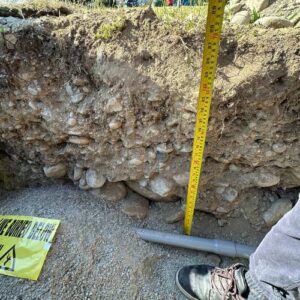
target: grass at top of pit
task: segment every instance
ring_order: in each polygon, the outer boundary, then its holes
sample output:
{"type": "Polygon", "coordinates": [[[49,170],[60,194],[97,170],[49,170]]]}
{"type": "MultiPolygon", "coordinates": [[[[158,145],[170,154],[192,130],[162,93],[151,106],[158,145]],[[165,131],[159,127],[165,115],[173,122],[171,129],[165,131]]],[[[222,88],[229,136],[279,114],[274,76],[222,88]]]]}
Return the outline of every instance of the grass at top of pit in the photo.
{"type": "MultiPolygon", "coordinates": [[[[187,32],[196,31],[204,25],[207,12],[207,4],[202,5],[192,6],[163,6],[159,7],[151,6],[159,19],[160,18],[164,23],[167,29],[172,31],[172,27],[174,23],[181,24],[187,32]]],[[[117,12],[131,10],[139,10],[146,9],[148,5],[133,8],[121,6],[121,7],[111,8],[99,5],[97,6],[93,5],[89,6],[67,1],[51,0],[28,0],[22,3],[5,2],[5,0],[0,0],[1,5],[5,4],[6,7],[15,8],[19,10],[26,9],[40,10],[43,9],[58,9],[64,6],[75,13],[80,13],[97,12],[101,14],[108,12],[117,12]]]]}

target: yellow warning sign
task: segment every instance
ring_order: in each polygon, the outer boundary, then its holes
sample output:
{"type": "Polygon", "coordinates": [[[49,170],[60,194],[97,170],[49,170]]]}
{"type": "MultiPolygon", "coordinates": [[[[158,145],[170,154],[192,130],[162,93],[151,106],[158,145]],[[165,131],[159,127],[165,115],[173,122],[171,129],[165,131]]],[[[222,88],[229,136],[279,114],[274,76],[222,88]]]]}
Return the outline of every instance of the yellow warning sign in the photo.
{"type": "Polygon", "coordinates": [[[25,216],[0,215],[0,274],[29,279],[36,280],[38,279],[40,273],[48,252],[50,248],[56,231],[59,225],[60,221],[58,220],[25,216]]]}

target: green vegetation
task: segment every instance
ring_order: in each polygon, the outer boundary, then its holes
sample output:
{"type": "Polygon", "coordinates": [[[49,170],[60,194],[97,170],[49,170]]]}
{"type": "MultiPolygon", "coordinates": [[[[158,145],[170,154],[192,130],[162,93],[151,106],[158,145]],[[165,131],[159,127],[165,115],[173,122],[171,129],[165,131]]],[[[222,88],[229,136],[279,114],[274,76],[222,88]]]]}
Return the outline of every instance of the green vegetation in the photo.
{"type": "MultiPolygon", "coordinates": [[[[189,0],[197,5],[191,6],[181,6],[179,7],[175,6],[178,0],[174,0],[174,6],[165,6],[165,0],[163,0],[163,6],[159,7],[153,7],[156,14],[160,19],[162,19],[167,29],[171,31],[175,23],[182,25],[186,31],[191,32],[199,30],[205,23],[207,8],[207,0],[189,0]]],[[[86,13],[90,11],[102,13],[110,12],[114,13],[118,9],[118,16],[120,11],[133,8],[121,7],[110,7],[107,5],[115,0],[90,0],[29,0],[24,3],[12,3],[7,6],[21,10],[25,8],[37,10],[42,9],[58,9],[64,6],[75,12],[82,13],[86,13]]],[[[107,39],[112,37],[124,28],[125,20],[125,15],[107,24],[103,24],[95,35],[98,38],[105,38],[107,39]]],[[[145,7],[136,7],[133,9],[145,9],[145,7]]]]}
{"type": "Polygon", "coordinates": [[[96,33],[96,37],[99,38],[103,38],[107,39],[110,38],[118,33],[124,28],[125,22],[125,17],[119,17],[113,22],[108,24],[104,24],[100,27],[98,32],[96,33]]]}
{"type": "Polygon", "coordinates": [[[197,30],[205,23],[206,16],[207,10],[207,5],[202,5],[200,6],[188,6],[174,7],[176,6],[171,7],[167,6],[159,7],[154,7],[154,12],[155,10],[156,15],[164,21],[165,25],[168,29],[171,29],[174,23],[180,23],[184,25],[185,30],[189,31],[189,32],[197,30]]]}
{"type": "Polygon", "coordinates": [[[6,28],[0,26],[0,33],[4,33],[8,30],[6,28]]]}
{"type": "Polygon", "coordinates": [[[251,13],[251,23],[253,23],[261,17],[261,14],[254,8],[251,13]]]}
{"type": "Polygon", "coordinates": [[[256,28],[254,31],[253,29],[253,33],[252,31],[254,37],[257,37],[258,35],[258,30],[256,28]]]}

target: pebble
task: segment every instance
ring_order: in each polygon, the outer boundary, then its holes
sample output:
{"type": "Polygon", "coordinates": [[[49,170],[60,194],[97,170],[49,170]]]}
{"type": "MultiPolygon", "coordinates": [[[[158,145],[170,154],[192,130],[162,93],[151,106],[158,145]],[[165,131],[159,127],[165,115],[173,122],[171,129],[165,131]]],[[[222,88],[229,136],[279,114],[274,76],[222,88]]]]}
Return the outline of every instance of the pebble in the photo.
{"type": "Polygon", "coordinates": [[[266,151],[265,156],[268,157],[268,158],[273,156],[274,154],[274,152],[269,150],[270,151],[266,151]]]}
{"type": "Polygon", "coordinates": [[[218,187],[225,187],[223,188],[229,187],[229,183],[221,180],[223,180],[223,178],[219,178],[215,180],[214,185],[218,187]]]}
{"type": "Polygon", "coordinates": [[[150,180],[150,187],[151,191],[161,196],[162,197],[168,198],[173,195],[174,195],[177,189],[177,186],[173,180],[170,180],[160,175],[157,176],[150,180]]]}
{"type": "Polygon", "coordinates": [[[67,169],[65,165],[61,163],[58,164],[53,166],[44,167],[43,169],[46,176],[46,177],[51,178],[60,178],[65,176],[67,171],[67,169]]]}
{"type": "Polygon", "coordinates": [[[69,96],[72,96],[73,94],[73,90],[69,82],[65,85],[65,87],[66,91],[69,96]]]}
{"type": "Polygon", "coordinates": [[[71,136],[70,138],[69,136],[68,142],[71,143],[81,145],[85,145],[89,144],[91,140],[89,138],[85,137],[71,136]]]}
{"type": "Polygon", "coordinates": [[[292,204],[290,200],[285,198],[282,198],[272,203],[271,207],[263,214],[263,218],[265,222],[268,226],[271,226],[277,223],[283,216],[286,213],[290,210],[292,209],[292,204]]]}
{"type": "Polygon", "coordinates": [[[250,22],[251,17],[249,12],[244,10],[237,13],[233,16],[230,22],[233,24],[244,25],[249,24],[250,22]]]}
{"type": "Polygon", "coordinates": [[[71,98],[70,97],[72,103],[76,104],[80,102],[84,99],[85,95],[82,93],[77,93],[79,94],[72,95],[71,98]]]}
{"type": "Polygon", "coordinates": [[[180,148],[180,152],[185,153],[191,153],[192,151],[192,145],[191,143],[187,143],[185,144],[180,148]]]}
{"type": "Polygon", "coordinates": [[[178,222],[184,219],[184,217],[185,213],[183,209],[179,209],[175,211],[173,211],[167,215],[165,219],[166,223],[171,224],[178,222]]]}
{"type": "Polygon", "coordinates": [[[103,186],[105,184],[106,178],[101,174],[95,170],[93,169],[88,169],[86,172],[86,182],[89,187],[94,188],[99,188],[103,186]]]}
{"type": "Polygon", "coordinates": [[[293,25],[291,21],[283,17],[271,16],[266,16],[268,17],[263,17],[257,20],[254,24],[257,25],[262,26],[266,28],[271,28],[275,29],[288,27],[292,27],[293,25]]]}
{"type": "Polygon", "coordinates": [[[178,125],[179,122],[178,119],[177,119],[170,117],[166,122],[167,127],[173,127],[177,125],[178,125]]]}
{"type": "Polygon", "coordinates": [[[127,189],[123,182],[106,182],[102,188],[96,189],[91,190],[91,193],[96,196],[107,201],[117,202],[125,198],[127,194],[127,189]]]}
{"type": "Polygon", "coordinates": [[[143,219],[147,216],[149,208],[149,201],[138,194],[132,193],[122,202],[121,210],[123,213],[131,217],[135,217],[139,219],[143,219]]]}
{"type": "Polygon", "coordinates": [[[77,124],[77,120],[74,118],[69,118],[67,122],[69,124],[67,125],[74,126],[77,124]]]}
{"type": "Polygon", "coordinates": [[[75,166],[73,175],[73,179],[76,181],[81,179],[79,178],[81,178],[83,173],[83,169],[79,167],[75,166]]]}
{"type": "Polygon", "coordinates": [[[280,181],[280,177],[276,175],[268,173],[258,173],[254,180],[256,185],[256,186],[261,187],[269,187],[277,185],[280,181]]]}
{"type": "Polygon", "coordinates": [[[224,200],[229,202],[233,202],[238,196],[238,191],[231,187],[227,187],[222,194],[223,201],[224,200]]]}
{"type": "Polygon", "coordinates": [[[86,178],[86,172],[83,172],[82,176],[79,181],[79,188],[83,190],[87,190],[91,188],[87,185],[86,178]]]}
{"type": "Polygon", "coordinates": [[[148,159],[152,161],[153,160],[156,158],[156,153],[154,151],[150,150],[148,150],[147,153],[148,159]]]}
{"type": "Polygon", "coordinates": [[[17,40],[16,36],[12,34],[5,34],[6,47],[10,50],[11,50],[15,48],[15,43],[16,45],[17,40]]]}
{"type": "Polygon", "coordinates": [[[228,209],[227,209],[223,207],[217,207],[216,212],[219,213],[228,213],[229,212],[228,209]]]}
{"type": "Polygon", "coordinates": [[[80,87],[84,86],[87,82],[88,81],[84,78],[77,77],[73,79],[73,84],[79,87],[80,87]]]}
{"type": "Polygon", "coordinates": [[[34,96],[38,95],[41,91],[41,89],[37,81],[35,79],[27,88],[28,92],[32,95],[34,96]]]}
{"type": "Polygon", "coordinates": [[[143,163],[143,161],[137,158],[132,158],[134,159],[129,160],[129,164],[132,165],[136,165],[136,166],[144,164],[143,163]]]}
{"type": "Polygon", "coordinates": [[[180,186],[185,187],[188,185],[189,181],[189,172],[185,172],[181,174],[177,174],[173,176],[173,180],[180,186]]]}
{"type": "Polygon", "coordinates": [[[165,144],[167,143],[162,143],[156,146],[156,151],[162,153],[167,153],[167,154],[172,152],[173,150],[172,146],[170,145],[165,144]]]}
{"type": "Polygon", "coordinates": [[[272,147],[273,151],[279,154],[280,154],[286,151],[287,148],[285,144],[281,144],[277,143],[279,144],[273,144],[272,147]]]}
{"type": "Polygon", "coordinates": [[[225,187],[217,187],[215,191],[216,191],[216,193],[220,194],[224,193],[225,189],[225,187]]]}
{"type": "Polygon", "coordinates": [[[229,170],[233,172],[237,172],[241,170],[242,169],[238,166],[234,164],[230,164],[229,169],[229,170]]]}
{"type": "Polygon", "coordinates": [[[109,124],[109,128],[111,129],[115,129],[113,130],[118,129],[122,126],[122,123],[118,121],[113,121],[115,120],[111,121],[109,124]]]}
{"type": "Polygon", "coordinates": [[[123,110],[123,107],[121,102],[121,98],[120,97],[117,97],[109,99],[105,107],[105,109],[106,111],[111,113],[115,112],[119,112],[123,110]]]}

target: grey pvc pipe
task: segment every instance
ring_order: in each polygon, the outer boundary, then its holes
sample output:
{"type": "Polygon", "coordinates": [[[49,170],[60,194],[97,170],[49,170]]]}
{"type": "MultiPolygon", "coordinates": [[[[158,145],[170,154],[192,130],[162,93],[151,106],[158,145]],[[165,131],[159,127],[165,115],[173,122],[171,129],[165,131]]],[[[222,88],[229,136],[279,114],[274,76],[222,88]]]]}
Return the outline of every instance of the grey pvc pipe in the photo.
{"type": "Polygon", "coordinates": [[[151,230],[146,229],[136,228],[136,231],[139,237],[140,237],[144,240],[157,243],[174,246],[196,250],[204,251],[226,256],[233,257],[249,258],[252,253],[257,249],[252,246],[240,244],[234,242],[222,240],[214,239],[209,239],[190,236],[169,233],[151,230]]]}

